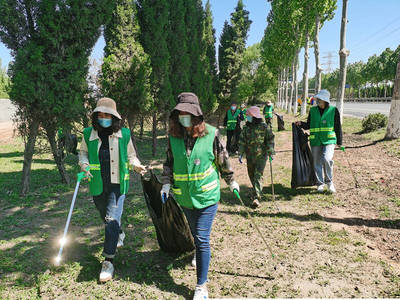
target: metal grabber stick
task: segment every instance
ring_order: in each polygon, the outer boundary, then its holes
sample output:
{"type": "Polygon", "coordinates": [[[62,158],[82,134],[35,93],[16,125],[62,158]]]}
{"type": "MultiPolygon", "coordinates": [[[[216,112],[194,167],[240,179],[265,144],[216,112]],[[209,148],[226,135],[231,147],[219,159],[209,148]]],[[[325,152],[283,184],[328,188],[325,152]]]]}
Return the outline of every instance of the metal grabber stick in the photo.
{"type": "MultiPolygon", "coordinates": [[[[251,223],[256,229],[263,241],[266,246],[272,257],[273,258],[275,258],[275,256],[272,251],[265,239],[258,227],[253,220],[250,214],[246,208],[245,210],[249,219],[251,223]]],[[[234,189],[234,193],[241,203],[244,208],[245,206],[237,190],[238,189],[234,189]]]]}
{"type": "Polygon", "coordinates": [[[349,159],[345,152],[345,147],[343,146],[341,146],[340,149],[341,150],[345,153],[345,155],[348,165],[353,177],[355,185],[355,188],[358,188],[360,186],[357,179],[354,171],[351,164],[349,159]]]}
{"type": "MultiPolygon", "coordinates": [[[[63,236],[60,240],[60,246],[58,254],[56,258],[55,259],[55,263],[58,264],[60,263],[62,254],[63,248],[66,242],[66,237],[68,230],[72,214],[80,183],[81,180],[86,177],[85,172],[81,172],[77,174],[77,181],[76,185],[71,204],[69,212],[64,230],[63,236]]],[[[87,172],[89,169],[89,167],[87,167],[87,172]]]]}

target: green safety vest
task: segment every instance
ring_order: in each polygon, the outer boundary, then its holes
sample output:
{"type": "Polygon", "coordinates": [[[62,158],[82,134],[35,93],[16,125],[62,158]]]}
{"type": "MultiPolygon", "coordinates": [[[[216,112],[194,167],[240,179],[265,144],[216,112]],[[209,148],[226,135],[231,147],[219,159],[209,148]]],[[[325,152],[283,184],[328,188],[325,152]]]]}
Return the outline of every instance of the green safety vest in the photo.
{"type": "MultiPolygon", "coordinates": [[[[93,177],[89,182],[90,194],[94,196],[100,195],[103,191],[103,184],[101,174],[99,157],[98,152],[98,143],[99,139],[89,141],[90,136],[93,129],[92,127],[84,128],[84,138],[88,148],[88,152],[89,160],[90,171],[93,177]]],[[[121,194],[125,194],[128,192],[129,184],[129,165],[127,152],[127,148],[130,138],[130,132],[128,128],[122,128],[122,138],[119,138],[119,161],[120,183],[120,190],[121,194]]]]}
{"type": "Polygon", "coordinates": [[[234,115],[232,115],[232,112],[230,108],[227,113],[227,130],[235,130],[237,122],[237,117],[238,117],[240,113],[239,109],[236,109],[234,115]]]}
{"type": "Polygon", "coordinates": [[[266,119],[269,118],[273,118],[273,113],[274,107],[271,103],[271,106],[265,106],[264,109],[264,115],[266,119]]]}
{"type": "Polygon", "coordinates": [[[247,108],[243,109],[242,112],[245,119],[246,117],[247,108]]]}
{"type": "Polygon", "coordinates": [[[216,128],[206,124],[206,128],[208,132],[206,136],[197,138],[194,146],[189,157],[187,155],[186,149],[183,138],[179,138],[170,136],[170,143],[173,156],[173,172],[174,184],[172,188],[177,202],[182,206],[188,208],[195,208],[199,209],[210,206],[216,203],[220,200],[220,187],[219,174],[214,163],[213,143],[215,138],[215,132],[216,128]]]}
{"type": "Polygon", "coordinates": [[[336,144],[337,141],[336,136],[334,129],[335,106],[330,106],[324,110],[323,114],[321,115],[318,107],[316,106],[310,108],[310,138],[309,136],[311,146],[317,146],[331,144],[336,144]]]}

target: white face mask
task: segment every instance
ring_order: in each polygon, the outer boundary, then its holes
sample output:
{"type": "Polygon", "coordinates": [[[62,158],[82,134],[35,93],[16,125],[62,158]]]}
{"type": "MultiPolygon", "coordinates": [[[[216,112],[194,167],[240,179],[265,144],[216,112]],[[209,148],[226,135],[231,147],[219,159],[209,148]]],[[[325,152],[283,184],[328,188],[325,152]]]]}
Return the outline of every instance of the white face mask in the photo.
{"type": "Polygon", "coordinates": [[[193,126],[192,125],[191,119],[191,115],[179,115],[179,121],[182,126],[186,128],[189,127],[193,126]]]}

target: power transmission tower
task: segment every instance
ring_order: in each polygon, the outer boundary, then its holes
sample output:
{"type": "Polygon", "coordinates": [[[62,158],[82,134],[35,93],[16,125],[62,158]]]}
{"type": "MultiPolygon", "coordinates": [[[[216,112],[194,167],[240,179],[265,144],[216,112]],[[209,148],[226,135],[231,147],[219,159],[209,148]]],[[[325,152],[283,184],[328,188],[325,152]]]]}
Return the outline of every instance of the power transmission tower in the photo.
{"type": "Polygon", "coordinates": [[[324,61],[321,65],[326,65],[326,67],[324,69],[325,73],[329,73],[333,71],[332,67],[333,63],[337,63],[333,60],[336,59],[336,56],[334,56],[334,52],[330,51],[326,53],[328,54],[324,56],[321,58],[325,60],[324,61]]]}

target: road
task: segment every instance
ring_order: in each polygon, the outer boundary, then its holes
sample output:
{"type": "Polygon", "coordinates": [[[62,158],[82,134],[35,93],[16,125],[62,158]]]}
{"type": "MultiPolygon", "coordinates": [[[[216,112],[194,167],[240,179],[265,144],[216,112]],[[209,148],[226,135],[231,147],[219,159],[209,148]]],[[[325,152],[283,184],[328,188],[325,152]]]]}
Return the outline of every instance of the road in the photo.
{"type": "MultiPolygon", "coordinates": [[[[344,115],[358,117],[358,118],[362,118],[367,115],[373,113],[381,113],[387,116],[389,116],[390,108],[390,102],[371,102],[360,103],[350,102],[345,102],[344,105],[344,115]]],[[[336,102],[332,102],[333,105],[336,105],[336,102]]]]}
{"type": "Polygon", "coordinates": [[[16,110],[16,108],[12,105],[10,100],[8,99],[0,99],[0,123],[3,122],[7,122],[11,121],[12,117],[16,110]]]}

